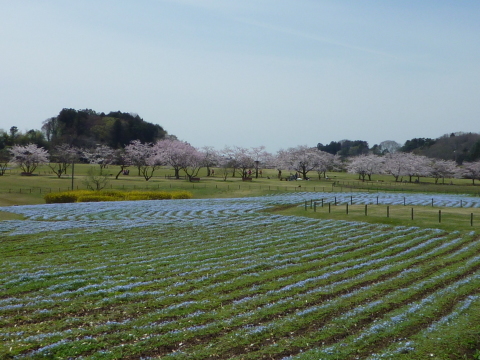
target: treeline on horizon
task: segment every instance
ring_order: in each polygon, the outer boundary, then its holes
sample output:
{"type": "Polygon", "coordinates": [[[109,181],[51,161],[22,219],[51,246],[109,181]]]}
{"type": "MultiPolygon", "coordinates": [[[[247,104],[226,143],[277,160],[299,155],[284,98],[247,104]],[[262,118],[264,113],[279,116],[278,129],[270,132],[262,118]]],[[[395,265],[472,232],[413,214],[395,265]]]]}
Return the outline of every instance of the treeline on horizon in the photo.
{"type": "MultiPolygon", "coordinates": [[[[8,132],[0,128],[0,150],[16,145],[25,145],[32,143],[49,150],[58,145],[67,144],[82,148],[94,148],[100,145],[106,145],[115,149],[123,148],[134,140],[138,140],[144,143],[150,143],[170,137],[177,138],[173,135],[168,135],[161,125],[146,122],[137,114],[114,111],[107,114],[89,109],[79,110],[63,108],[57,116],[46,119],[42,124],[41,130],[32,129],[22,133],[16,126],[12,126],[8,132]]],[[[359,140],[347,140],[333,141],[325,145],[318,143],[316,148],[322,151],[345,158],[366,154],[382,155],[399,151],[422,155],[432,158],[447,160],[453,160],[460,164],[466,161],[475,161],[480,159],[480,133],[455,133],[447,134],[435,139],[429,138],[415,138],[406,141],[403,145],[391,140],[387,140],[370,147],[367,141],[359,140]]]]}
{"type": "Polygon", "coordinates": [[[415,138],[406,141],[403,145],[391,140],[387,140],[369,147],[368,141],[358,140],[349,140],[333,141],[326,145],[318,142],[317,149],[334,155],[339,155],[345,158],[368,154],[383,155],[390,153],[398,152],[412,153],[425,156],[431,158],[447,160],[453,160],[460,164],[466,161],[472,162],[480,159],[480,133],[471,133],[455,132],[457,133],[446,134],[436,139],[428,138],[415,138]]]}
{"type": "Polygon", "coordinates": [[[138,114],[113,111],[107,114],[103,112],[99,113],[90,109],[78,110],[63,108],[58,115],[47,119],[43,122],[41,130],[32,129],[22,133],[16,126],[12,126],[8,132],[0,129],[0,150],[10,146],[19,145],[35,144],[48,150],[58,145],[67,144],[82,148],[93,148],[99,145],[106,145],[115,149],[122,148],[134,140],[139,140],[144,143],[157,141],[165,138],[167,133],[162,126],[144,121],[138,114]]]}

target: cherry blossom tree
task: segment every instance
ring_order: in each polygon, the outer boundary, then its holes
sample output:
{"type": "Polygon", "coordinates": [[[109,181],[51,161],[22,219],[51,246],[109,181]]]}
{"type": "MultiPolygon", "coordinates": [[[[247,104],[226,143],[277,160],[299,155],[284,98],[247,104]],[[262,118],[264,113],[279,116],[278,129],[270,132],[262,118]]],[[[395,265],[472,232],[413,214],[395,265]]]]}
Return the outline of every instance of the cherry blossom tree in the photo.
{"type": "Polygon", "coordinates": [[[87,160],[91,164],[98,164],[100,167],[100,169],[104,169],[109,165],[113,163],[114,159],[115,151],[114,149],[108,146],[104,145],[100,145],[93,149],[87,149],[83,151],[83,155],[87,160]]]}
{"type": "Polygon", "coordinates": [[[314,170],[317,171],[318,177],[320,181],[322,174],[325,179],[326,177],[326,171],[339,171],[342,167],[342,161],[340,155],[333,155],[329,153],[319,150],[318,156],[319,160],[314,170]]]}
{"type": "Polygon", "coordinates": [[[231,168],[232,164],[231,165],[232,160],[224,155],[220,155],[220,156],[218,159],[217,165],[221,170],[221,175],[224,181],[226,181],[229,173],[229,169],[231,168]]]}
{"type": "Polygon", "coordinates": [[[412,177],[417,177],[417,181],[418,183],[421,177],[427,177],[431,175],[431,160],[425,156],[417,155],[410,153],[405,154],[407,160],[406,175],[409,176],[409,182],[412,182],[412,177]]]}
{"type": "Polygon", "coordinates": [[[241,170],[241,174],[242,178],[250,177],[251,175],[251,171],[249,175],[248,170],[254,168],[255,166],[255,162],[250,152],[246,148],[236,147],[235,166],[237,169],[241,170]]]}
{"type": "Polygon", "coordinates": [[[156,144],[144,143],[138,140],[135,140],[125,147],[125,156],[124,160],[125,164],[130,164],[136,166],[138,169],[139,176],[143,176],[146,181],[152,178],[155,171],[159,166],[165,165],[165,161],[163,157],[163,149],[156,144]]]}
{"type": "Polygon", "coordinates": [[[51,151],[50,162],[48,165],[52,171],[56,174],[59,179],[62,175],[66,174],[67,170],[72,164],[73,162],[78,161],[79,155],[81,151],[77,148],[66,144],[62,144],[54,147],[55,148],[51,151]]]}
{"type": "Polygon", "coordinates": [[[431,175],[435,180],[436,185],[441,177],[443,185],[445,178],[450,178],[455,177],[458,173],[458,168],[456,162],[451,160],[434,159],[431,164],[431,175]]]}
{"type": "Polygon", "coordinates": [[[159,146],[157,142],[151,146],[147,146],[145,156],[144,163],[141,168],[141,174],[147,182],[151,177],[152,178],[155,171],[160,167],[167,164],[165,160],[164,155],[163,149],[159,146]]]}
{"type": "Polygon", "coordinates": [[[269,157],[270,154],[265,150],[265,146],[261,146],[257,147],[254,147],[249,151],[250,155],[254,162],[255,176],[255,178],[258,178],[259,174],[260,165],[266,163],[266,161],[269,157]]]}
{"type": "Polygon", "coordinates": [[[168,139],[166,140],[161,140],[156,142],[154,146],[162,156],[165,164],[171,166],[174,170],[174,174],[176,179],[180,179],[180,170],[188,166],[187,153],[191,150],[192,146],[185,142],[177,140],[172,140],[168,139]]]}
{"type": "Polygon", "coordinates": [[[236,146],[232,148],[227,146],[225,148],[221,150],[220,154],[223,158],[222,162],[224,171],[228,168],[232,168],[232,177],[236,177],[236,171],[238,168],[239,163],[239,159],[246,150],[247,149],[236,146]],[[228,167],[224,167],[227,165],[228,165],[228,167]]]}
{"type": "Polygon", "coordinates": [[[400,176],[403,176],[407,174],[408,160],[407,153],[395,152],[397,153],[389,154],[385,155],[384,160],[384,167],[383,169],[386,174],[390,174],[394,177],[396,182],[398,182],[400,176]]]}
{"type": "Polygon", "coordinates": [[[142,168],[146,165],[146,159],[151,156],[152,150],[152,143],[143,143],[139,140],[133,140],[130,144],[125,147],[125,154],[127,161],[138,169],[138,176],[140,176],[142,168]]]}
{"type": "Polygon", "coordinates": [[[472,184],[475,185],[475,180],[480,180],[480,161],[475,161],[477,162],[464,162],[461,170],[460,173],[464,178],[468,179],[472,179],[472,184]]]}
{"type": "Polygon", "coordinates": [[[19,145],[15,145],[9,150],[12,155],[11,161],[17,165],[22,169],[23,173],[27,175],[31,175],[35,171],[38,166],[43,164],[47,164],[49,160],[49,154],[43,147],[39,147],[34,144],[28,144],[24,146],[19,145]]]}
{"type": "Polygon", "coordinates": [[[368,180],[371,180],[371,176],[374,174],[378,174],[382,172],[383,158],[379,156],[372,154],[362,155],[352,158],[347,166],[347,171],[350,173],[355,173],[359,175],[359,179],[365,182],[365,177],[368,176],[368,180]]]}
{"type": "Polygon", "coordinates": [[[204,156],[204,164],[207,170],[207,177],[211,176],[212,175],[211,171],[213,167],[218,165],[219,159],[219,152],[212,147],[210,146],[206,146],[201,149],[201,150],[204,156]]]}
{"type": "Polygon", "coordinates": [[[289,154],[286,149],[281,149],[277,151],[277,153],[272,157],[271,162],[272,166],[277,170],[277,177],[282,180],[282,170],[288,168],[288,159],[290,155],[289,154]]]}
{"type": "Polygon", "coordinates": [[[410,153],[397,152],[395,153],[385,155],[384,172],[395,177],[396,182],[400,176],[409,176],[409,182],[412,182],[412,177],[417,177],[417,182],[423,176],[430,176],[432,171],[431,166],[431,160],[424,156],[417,155],[410,153]]]}
{"type": "Polygon", "coordinates": [[[185,147],[185,152],[184,154],[185,160],[182,166],[182,169],[188,177],[189,181],[193,178],[197,177],[200,169],[205,167],[206,161],[206,153],[199,151],[195,148],[193,146],[185,147]]]}
{"type": "Polygon", "coordinates": [[[286,163],[288,169],[293,170],[300,173],[303,179],[307,179],[307,175],[310,171],[315,169],[320,161],[319,151],[316,147],[300,146],[295,147],[287,149],[287,154],[284,159],[286,163]]]}

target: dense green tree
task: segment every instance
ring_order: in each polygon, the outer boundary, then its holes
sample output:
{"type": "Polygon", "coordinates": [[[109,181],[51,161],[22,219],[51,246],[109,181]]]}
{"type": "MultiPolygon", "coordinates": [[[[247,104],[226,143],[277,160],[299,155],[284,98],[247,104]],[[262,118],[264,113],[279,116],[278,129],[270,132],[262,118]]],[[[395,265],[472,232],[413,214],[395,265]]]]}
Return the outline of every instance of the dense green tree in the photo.
{"type": "Polygon", "coordinates": [[[341,148],[338,154],[343,157],[356,156],[366,154],[370,153],[369,152],[369,146],[367,141],[357,140],[353,141],[349,140],[343,140],[339,143],[341,143],[341,148]]]}
{"type": "Polygon", "coordinates": [[[335,155],[340,151],[342,146],[340,142],[331,141],[328,145],[324,145],[320,143],[317,144],[317,149],[321,151],[322,151],[335,155]]]}
{"type": "Polygon", "coordinates": [[[411,152],[418,149],[422,149],[427,148],[435,144],[436,140],[429,138],[414,138],[410,140],[407,140],[403,146],[399,149],[399,151],[404,152],[411,152]]]}
{"type": "Polygon", "coordinates": [[[138,114],[126,113],[118,111],[107,113],[99,113],[90,109],[79,110],[64,108],[60,112],[56,117],[49,118],[43,122],[42,130],[50,143],[54,146],[64,143],[71,144],[80,147],[94,147],[99,144],[108,145],[114,148],[122,148],[135,139],[143,142],[153,142],[165,138],[166,132],[160,125],[150,123],[143,120],[138,114]]]}

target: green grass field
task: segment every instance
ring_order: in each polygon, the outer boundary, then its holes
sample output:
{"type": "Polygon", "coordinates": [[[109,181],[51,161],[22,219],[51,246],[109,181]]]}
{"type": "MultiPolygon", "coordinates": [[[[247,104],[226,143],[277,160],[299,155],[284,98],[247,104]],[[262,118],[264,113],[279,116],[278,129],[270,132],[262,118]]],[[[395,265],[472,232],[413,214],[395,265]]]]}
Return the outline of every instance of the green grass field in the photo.
{"type": "MultiPolygon", "coordinates": [[[[2,205],[39,204],[32,207],[13,206],[0,208],[0,354],[1,359],[376,359],[480,359],[480,210],[478,197],[455,195],[458,189],[435,184],[402,184],[410,189],[384,192],[372,188],[355,191],[359,184],[350,174],[335,174],[337,185],[332,187],[332,181],[285,182],[274,179],[275,171],[247,184],[237,179],[204,178],[198,183],[167,179],[168,168],[148,182],[132,175],[111,181],[112,188],[161,190],[180,189],[192,192],[195,199],[41,205],[47,188],[65,188],[71,185],[71,179],[58,179],[47,174],[27,178],[10,173],[0,178],[2,205]],[[418,185],[429,188],[425,195],[411,191],[418,185]],[[446,189],[449,194],[435,194],[432,189],[446,189]],[[333,196],[338,200],[337,206],[327,207],[333,196]]],[[[465,182],[464,193],[474,193],[476,188],[465,182]]],[[[78,185],[87,168],[79,167],[78,185]]]]}
{"type": "MultiPolygon", "coordinates": [[[[216,168],[216,176],[207,178],[205,169],[198,175],[202,180],[198,183],[190,183],[184,179],[176,180],[168,177],[173,175],[173,170],[166,167],[158,169],[153,178],[148,181],[138,175],[136,169],[131,168],[128,176],[120,175],[118,180],[114,178],[119,169],[115,165],[106,169],[110,179],[107,185],[106,189],[137,190],[191,190],[196,198],[257,196],[272,192],[313,191],[342,191],[346,192],[355,191],[375,192],[379,191],[398,192],[423,192],[480,195],[480,186],[472,185],[471,180],[461,179],[445,179],[446,184],[455,183],[451,185],[434,184],[434,180],[429,178],[422,178],[420,184],[410,183],[395,183],[392,176],[382,175],[374,176],[371,182],[360,182],[355,174],[343,173],[328,173],[329,180],[323,179],[319,180],[316,172],[309,173],[311,181],[278,181],[276,170],[268,169],[263,169],[263,176],[250,182],[242,182],[238,172],[236,177],[228,177],[225,182],[220,175],[220,170],[216,168]]],[[[35,204],[44,203],[43,197],[47,192],[67,191],[72,189],[72,183],[71,172],[59,179],[47,166],[42,166],[34,173],[38,176],[25,177],[20,175],[20,170],[16,169],[8,170],[4,176],[0,176],[0,206],[35,204]]],[[[84,180],[91,165],[76,164],[73,182],[73,189],[85,189],[84,180]]],[[[283,176],[289,175],[284,171],[283,176]]]]}

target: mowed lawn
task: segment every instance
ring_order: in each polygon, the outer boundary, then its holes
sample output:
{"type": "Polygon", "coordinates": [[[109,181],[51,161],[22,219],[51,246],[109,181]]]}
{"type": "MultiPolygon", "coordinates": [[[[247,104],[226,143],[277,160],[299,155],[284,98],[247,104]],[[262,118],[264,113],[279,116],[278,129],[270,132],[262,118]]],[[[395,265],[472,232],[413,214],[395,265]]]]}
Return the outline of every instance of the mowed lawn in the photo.
{"type": "MultiPolygon", "coordinates": [[[[323,196],[312,192],[234,199],[208,199],[66,204],[27,206],[0,209],[14,212],[23,218],[0,221],[0,358],[37,359],[357,359],[476,359],[480,354],[480,243],[477,229],[450,231],[433,227],[405,226],[281,215],[267,210],[295,204],[304,212],[304,205],[323,196]]],[[[428,206],[432,196],[408,195],[384,196],[382,205],[401,203],[406,196],[410,204],[428,206]]],[[[433,196],[435,205],[458,207],[459,202],[476,210],[477,201],[453,196],[433,196]]],[[[375,195],[358,194],[354,202],[372,204],[375,195]]],[[[338,201],[347,202],[350,194],[346,195],[338,201]]]]}

